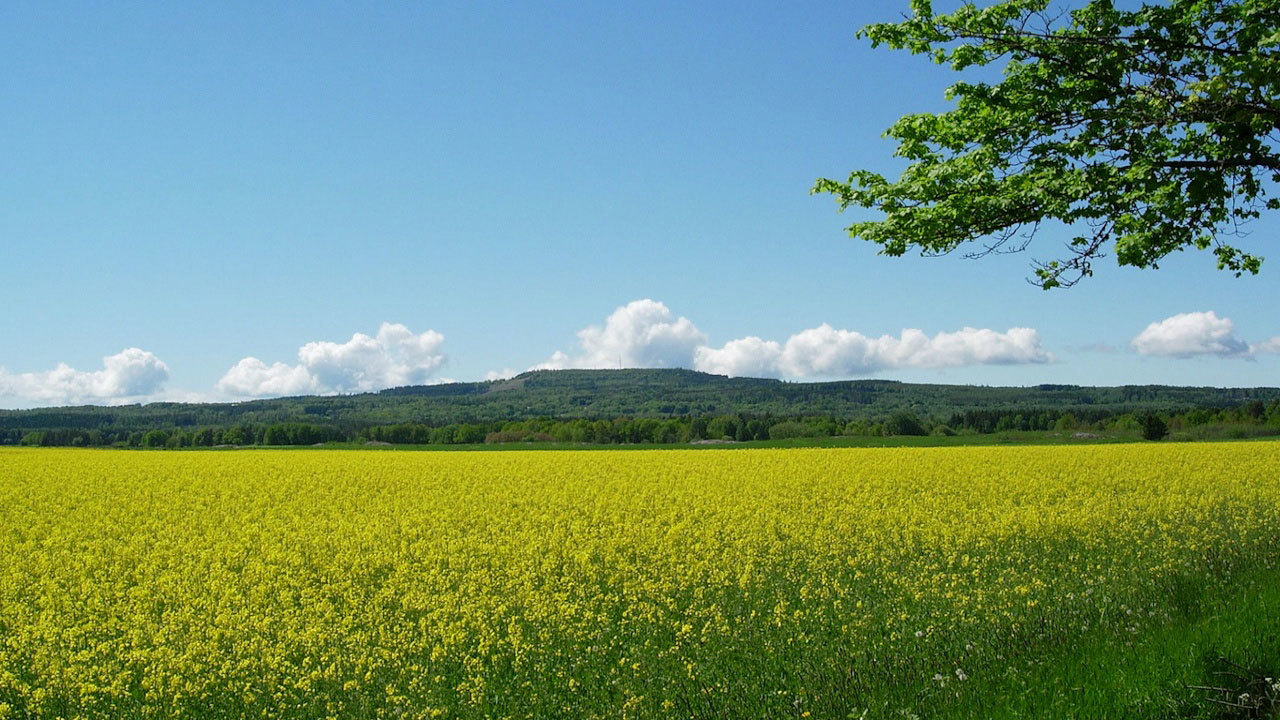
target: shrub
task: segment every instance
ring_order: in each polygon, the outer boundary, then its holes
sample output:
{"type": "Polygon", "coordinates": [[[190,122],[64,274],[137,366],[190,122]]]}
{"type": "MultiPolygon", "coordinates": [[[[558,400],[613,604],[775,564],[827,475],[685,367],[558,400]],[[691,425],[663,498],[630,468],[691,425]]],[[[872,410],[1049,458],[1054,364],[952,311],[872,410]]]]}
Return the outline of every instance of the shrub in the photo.
{"type": "Polygon", "coordinates": [[[882,428],[883,435],[889,436],[894,435],[908,435],[921,436],[929,434],[919,419],[913,414],[906,412],[900,412],[894,414],[883,423],[882,428]]]}
{"type": "Polygon", "coordinates": [[[820,432],[815,428],[802,422],[794,421],[785,421],[773,425],[768,428],[769,439],[784,439],[810,437],[816,437],[820,432]]]}
{"type": "Polygon", "coordinates": [[[496,444],[530,442],[554,442],[555,438],[547,433],[516,430],[500,431],[487,433],[484,437],[484,444],[496,444]]]}
{"type": "Polygon", "coordinates": [[[1143,438],[1150,441],[1157,441],[1162,439],[1169,434],[1168,426],[1163,419],[1153,413],[1147,413],[1138,418],[1141,429],[1143,438]]]}
{"type": "Polygon", "coordinates": [[[142,446],[149,448],[153,448],[164,447],[168,439],[168,433],[158,429],[154,429],[146,433],[142,439],[142,446]]]}

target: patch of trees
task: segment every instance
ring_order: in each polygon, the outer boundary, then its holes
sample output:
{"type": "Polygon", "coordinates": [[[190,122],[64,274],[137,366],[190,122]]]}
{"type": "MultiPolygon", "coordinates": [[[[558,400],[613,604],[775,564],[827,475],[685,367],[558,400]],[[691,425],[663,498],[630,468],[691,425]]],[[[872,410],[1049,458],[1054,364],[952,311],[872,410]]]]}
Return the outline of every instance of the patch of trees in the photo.
{"type": "Polygon", "coordinates": [[[5,431],[0,441],[10,444],[53,446],[171,448],[234,446],[300,446],[334,442],[369,442],[402,445],[439,445],[524,443],[603,444],[677,444],[703,440],[753,441],[842,436],[914,436],[1046,431],[1073,432],[1096,431],[1129,432],[1157,440],[1173,432],[1201,439],[1280,435],[1280,402],[1279,398],[1267,404],[1257,399],[1224,408],[1197,407],[1163,412],[1150,410],[1119,411],[1093,407],[1068,411],[1041,408],[975,409],[939,417],[900,409],[879,419],[843,418],[831,415],[752,415],[743,414],[687,415],[663,418],[622,416],[606,419],[540,417],[521,420],[435,424],[427,422],[351,426],[293,422],[264,424],[242,423],[221,427],[159,427],[131,430],[56,428],[24,432],[5,431]]]}
{"type": "Polygon", "coordinates": [[[32,431],[23,434],[18,442],[24,446],[55,446],[173,448],[260,445],[306,445],[351,439],[352,433],[333,426],[286,423],[270,425],[239,424],[227,427],[208,427],[188,428],[176,427],[126,431],[83,430],[62,428],[32,431]]]}
{"type": "MultiPolygon", "coordinates": [[[[1064,385],[1029,387],[992,387],[912,384],[881,380],[800,383],[748,378],[730,378],[685,370],[572,370],[531,372],[507,381],[439,385],[420,390],[411,388],[347,396],[282,398],[218,404],[151,403],[147,405],[0,410],[0,442],[16,443],[29,432],[58,429],[88,431],[96,429],[113,436],[156,429],[193,431],[201,428],[266,427],[293,423],[341,428],[351,440],[362,427],[420,423],[436,429],[450,424],[492,424],[544,418],[596,420],[618,418],[665,420],[672,417],[728,417],[754,419],[773,425],[786,419],[830,417],[845,425],[852,420],[877,425],[899,411],[930,419],[929,430],[939,419],[954,429],[979,426],[975,421],[952,422],[953,414],[988,413],[993,420],[980,432],[993,432],[1000,417],[1009,415],[1006,425],[1023,426],[1011,416],[1023,413],[1028,427],[1045,429],[1045,422],[1030,415],[1071,412],[1086,422],[1095,422],[1101,415],[1146,410],[1168,413],[1194,407],[1225,408],[1256,401],[1268,404],[1280,399],[1280,388],[1233,389],[1156,386],[1091,387],[1064,385]]],[[[741,434],[761,435],[759,426],[743,429],[741,434]]],[[[736,422],[731,437],[740,434],[736,422]]]]}

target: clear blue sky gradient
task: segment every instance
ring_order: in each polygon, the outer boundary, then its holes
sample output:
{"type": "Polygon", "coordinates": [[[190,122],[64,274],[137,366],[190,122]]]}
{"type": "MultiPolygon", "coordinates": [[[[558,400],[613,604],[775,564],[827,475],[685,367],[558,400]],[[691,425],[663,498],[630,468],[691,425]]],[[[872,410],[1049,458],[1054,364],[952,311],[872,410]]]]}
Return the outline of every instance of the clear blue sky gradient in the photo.
{"type": "Polygon", "coordinates": [[[374,332],[383,320],[445,334],[445,376],[466,381],[501,368],[524,369],[574,345],[576,331],[631,300],[652,297],[693,320],[715,345],[750,334],[776,340],[821,323],[869,334],[1023,326],[1037,329],[1056,364],[881,372],[902,380],[992,384],[1071,383],[1280,384],[1278,358],[1143,358],[1127,345],[1147,324],[1181,312],[1212,310],[1234,321],[1238,337],[1254,343],[1280,334],[1280,258],[1275,217],[1256,224],[1246,246],[1270,259],[1261,276],[1238,279],[1214,269],[1210,253],[1181,253],[1157,271],[1120,270],[1109,258],[1078,288],[1045,293],[1025,283],[1031,259],[1057,254],[1066,233],[1047,229],[1027,254],[983,260],[888,258],[842,231],[856,216],[838,214],[830,197],[808,195],[813,179],[865,168],[897,173],[883,130],[903,113],[946,109],[941,91],[957,76],[918,57],[870,47],[854,31],[905,12],[906,1],[731,3],[213,3],[8,3],[0,8],[0,61],[5,69],[0,118],[0,300],[0,365],[12,373],[45,371],[62,361],[82,370],[99,369],[102,357],[136,345],[168,363],[171,389],[205,393],[241,357],[293,363],[302,343],[374,332]]]}

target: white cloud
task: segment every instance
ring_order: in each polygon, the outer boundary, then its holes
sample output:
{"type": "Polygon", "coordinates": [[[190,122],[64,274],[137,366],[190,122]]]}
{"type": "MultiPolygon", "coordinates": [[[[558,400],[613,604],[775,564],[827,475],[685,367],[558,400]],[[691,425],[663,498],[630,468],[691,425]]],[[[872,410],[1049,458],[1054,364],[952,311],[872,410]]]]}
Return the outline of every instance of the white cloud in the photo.
{"type": "Polygon", "coordinates": [[[314,379],[305,367],[293,366],[278,362],[269,365],[254,357],[246,357],[236,363],[217,383],[217,391],[235,396],[298,395],[313,391],[316,387],[314,379]]]}
{"type": "Polygon", "coordinates": [[[103,357],[103,370],[81,371],[61,363],[53,370],[29,373],[9,373],[0,367],[0,397],[14,398],[23,404],[60,405],[87,403],[117,403],[135,401],[158,393],[169,377],[168,367],[153,353],[136,348],[127,348],[119,353],[103,357]]]}
{"type": "Polygon", "coordinates": [[[547,361],[538,365],[533,369],[596,368],[638,368],[691,367],[697,349],[706,343],[706,337],[685,317],[676,318],[664,304],[650,299],[641,299],[618,308],[606,318],[603,327],[589,326],[578,333],[581,352],[573,356],[558,351],[547,361]]]}
{"type": "Polygon", "coordinates": [[[701,371],[720,375],[761,377],[778,375],[779,361],[784,349],[776,341],[766,341],[756,336],[750,336],[730,341],[721,348],[701,347],[697,352],[694,367],[701,371]]]}
{"type": "Polygon", "coordinates": [[[635,301],[615,310],[601,327],[591,326],[578,333],[581,350],[576,356],[559,351],[535,369],[642,367],[685,367],[723,375],[784,377],[791,378],[840,377],[901,368],[935,368],[982,364],[1050,363],[1054,357],[1042,348],[1037,331],[1026,328],[1013,328],[1005,332],[971,328],[929,336],[920,330],[906,329],[898,336],[868,337],[853,331],[836,329],[826,324],[796,333],[782,343],[753,336],[732,340],[718,348],[707,345],[707,338],[688,318],[675,316],[664,304],[648,299],[635,301]]]}
{"type": "Polygon", "coordinates": [[[965,328],[955,332],[943,332],[930,337],[919,329],[904,329],[898,337],[887,335],[875,338],[823,324],[794,334],[782,343],[751,337],[729,342],[722,349],[704,348],[698,354],[697,369],[720,374],[768,376],[797,378],[842,377],[890,369],[955,367],[970,365],[1044,363],[1053,361],[1053,356],[1041,347],[1038,332],[1027,328],[1013,328],[1003,333],[988,329],[965,328]]]}
{"type": "Polygon", "coordinates": [[[1131,346],[1140,354],[1186,358],[1201,355],[1210,355],[1224,357],[1250,355],[1249,345],[1235,337],[1233,324],[1229,318],[1218,317],[1214,311],[1182,313],[1151,324],[1131,340],[1131,346]]]}
{"type": "Polygon", "coordinates": [[[1280,354],[1280,335],[1250,346],[1250,353],[1254,355],[1265,354],[1280,354]]]}
{"type": "Polygon", "coordinates": [[[572,358],[562,351],[555,351],[549,359],[530,368],[530,370],[565,369],[574,367],[572,358]]]}
{"type": "Polygon", "coordinates": [[[402,324],[382,323],[376,337],[357,332],[345,343],[319,341],[306,343],[299,349],[297,366],[276,362],[270,365],[254,357],[246,357],[235,364],[217,383],[216,390],[227,395],[254,397],[314,393],[365,392],[403,385],[425,384],[433,380],[432,376],[444,363],[445,357],[441,350],[444,336],[430,329],[417,335],[402,324]]]}
{"type": "Polygon", "coordinates": [[[488,381],[507,380],[519,374],[519,371],[509,368],[505,368],[500,371],[491,370],[486,373],[484,380],[488,381]]]}
{"type": "Polygon", "coordinates": [[[226,398],[211,392],[193,391],[176,388],[169,388],[148,397],[147,402],[201,403],[221,402],[226,398]]]}

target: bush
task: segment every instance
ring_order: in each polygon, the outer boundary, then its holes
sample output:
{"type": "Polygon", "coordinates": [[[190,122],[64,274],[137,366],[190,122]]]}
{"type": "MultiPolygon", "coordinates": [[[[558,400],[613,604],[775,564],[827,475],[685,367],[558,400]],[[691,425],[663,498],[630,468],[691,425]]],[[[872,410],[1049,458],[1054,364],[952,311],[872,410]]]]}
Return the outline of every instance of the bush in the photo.
{"type": "Polygon", "coordinates": [[[1142,428],[1141,419],[1130,413],[1127,413],[1113,418],[1107,426],[1107,429],[1122,431],[1140,429],[1142,428]]]}
{"type": "Polygon", "coordinates": [[[547,433],[515,430],[490,432],[486,434],[483,440],[485,444],[497,444],[531,442],[555,442],[555,438],[547,433]]]}
{"type": "Polygon", "coordinates": [[[905,412],[900,412],[893,415],[884,422],[882,426],[883,435],[889,436],[896,435],[907,435],[922,436],[928,434],[922,423],[915,415],[905,412]]]}
{"type": "Polygon", "coordinates": [[[807,424],[795,421],[785,421],[773,425],[768,428],[769,439],[786,439],[795,438],[814,437],[818,435],[819,431],[815,428],[807,424]]]}
{"type": "Polygon", "coordinates": [[[870,429],[874,426],[863,420],[852,420],[847,423],[842,430],[842,434],[848,436],[880,435],[877,425],[874,432],[870,429]]]}
{"type": "Polygon", "coordinates": [[[1163,419],[1153,413],[1147,413],[1137,419],[1141,428],[1143,438],[1150,441],[1157,441],[1162,439],[1169,434],[1168,426],[1163,419]]]}
{"type": "Polygon", "coordinates": [[[164,447],[168,439],[168,433],[158,429],[154,429],[146,433],[142,439],[142,447],[155,448],[164,447]]]}
{"type": "Polygon", "coordinates": [[[1190,428],[1186,434],[1189,439],[1196,440],[1215,440],[1272,437],[1280,435],[1280,427],[1265,425],[1250,425],[1213,423],[1190,428]]]}

